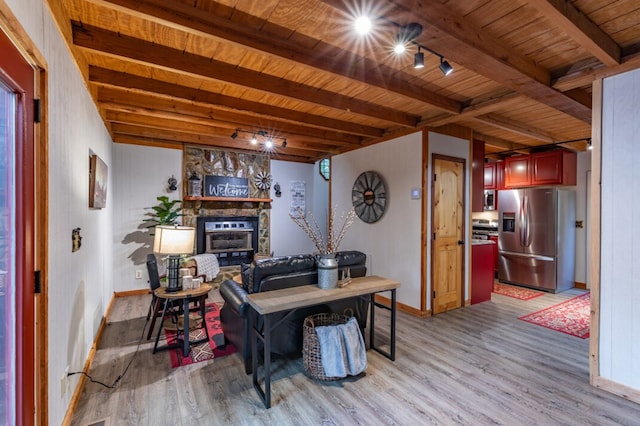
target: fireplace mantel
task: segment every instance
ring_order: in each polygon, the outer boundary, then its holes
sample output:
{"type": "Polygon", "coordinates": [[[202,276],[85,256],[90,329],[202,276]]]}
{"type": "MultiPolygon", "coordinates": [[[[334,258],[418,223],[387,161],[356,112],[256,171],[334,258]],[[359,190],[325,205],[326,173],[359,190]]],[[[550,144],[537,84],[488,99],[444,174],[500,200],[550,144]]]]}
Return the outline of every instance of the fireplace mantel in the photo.
{"type": "Polygon", "coordinates": [[[266,202],[271,203],[273,200],[269,198],[247,198],[225,197],[215,197],[211,196],[201,197],[185,196],[184,199],[186,201],[209,201],[232,202],[266,202]]]}

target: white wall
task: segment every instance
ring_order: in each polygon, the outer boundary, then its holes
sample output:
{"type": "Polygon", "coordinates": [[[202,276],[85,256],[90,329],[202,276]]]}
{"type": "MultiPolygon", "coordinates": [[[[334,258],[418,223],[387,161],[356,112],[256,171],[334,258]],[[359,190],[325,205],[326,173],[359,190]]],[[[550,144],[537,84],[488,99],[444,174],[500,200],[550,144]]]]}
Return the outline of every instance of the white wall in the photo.
{"type": "Polygon", "coordinates": [[[318,251],[303,231],[289,217],[291,197],[290,191],[291,183],[295,181],[305,182],[306,196],[306,211],[311,212],[318,222],[319,226],[324,227],[326,222],[327,189],[328,185],[324,182],[317,182],[317,164],[295,163],[272,160],[270,165],[273,182],[270,194],[273,200],[270,215],[270,247],[275,256],[312,253],[318,251]],[[281,187],[282,197],[276,197],[273,187],[278,182],[281,187]]]}
{"type": "Polygon", "coordinates": [[[421,188],[422,176],[422,133],[418,132],[386,142],[332,157],[331,196],[333,206],[338,206],[338,211],[346,211],[352,207],[351,192],[354,181],[364,171],[376,171],[384,178],[387,186],[387,210],[378,222],[369,224],[357,219],[347,233],[339,249],[344,250],[360,250],[368,255],[368,275],[380,275],[400,281],[401,285],[397,292],[397,302],[419,309],[421,276],[420,272],[421,258],[421,200],[411,200],[411,188],[421,188]]]}
{"type": "Polygon", "coordinates": [[[61,424],[79,377],[70,377],[71,387],[61,396],[60,378],[68,365],[71,371],[81,371],[86,360],[102,317],[113,293],[112,252],[112,225],[114,206],[114,171],[111,148],[111,140],[77,69],[49,13],[42,0],[5,0],[46,60],[48,69],[48,93],[42,95],[47,96],[49,166],[48,187],[49,191],[48,266],[48,316],[49,424],[61,424]],[[109,168],[107,207],[101,210],[89,210],[88,205],[89,181],[88,174],[90,153],[98,154],[109,168]],[[76,227],[81,228],[82,244],[80,251],[71,253],[71,232],[76,227]]]}
{"type": "Polygon", "coordinates": [[[149,288],[146,266],[146,255],[152,252],[153,238],[143,222],[150,207],[158,204],[157,196],[166,196],[170,199],[182,199],[182,150],[160,148],[121,144],[114,144],[114,202],[115,208],[113,230],[113,261],[114,291],[118,292],[139,289],[149,288]],[[167,181],[173,175],[178,181],[177,190],[169,193],[167,181]],[[135,279],[136,270],[142,271],[142,279],[135,279]]]}
{"type": "Polygon", "coordinates": [[[640,126],[638,115],[640,108],[640,69],[620,75],[605,79],[603,85],[601,207],[601,258],[599,367],[601,377],[640,390],[640,287],[637,280],[640,275],[639,253],[640,249],[640,202],[640,126]]]}

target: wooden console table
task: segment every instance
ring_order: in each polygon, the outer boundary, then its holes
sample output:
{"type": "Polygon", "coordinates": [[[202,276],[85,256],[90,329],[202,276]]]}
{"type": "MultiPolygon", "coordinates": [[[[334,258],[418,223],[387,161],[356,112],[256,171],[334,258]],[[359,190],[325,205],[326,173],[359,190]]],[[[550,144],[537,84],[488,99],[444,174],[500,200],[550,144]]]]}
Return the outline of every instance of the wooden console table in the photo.
{"type": "Polygon", "coordinates": [[[270,408],[271,404],[271,332],[278,324],[271,325],[270,315],[281,312],[288,311],[292,313],[298,309],[353,297],[370,295],[370,347],[393,361],[395,357],[396,289],[400,286],[400,282],[376,276],[366,276],[353,279],[347,287],[324,290],[314,285],[301,286],[250,294],[247,297],[248,302],[258,315],[252,315],[253,319],[251,328],[252,364],[253,385],[266,408],[270,408]],[[390,333],[390,351],[388,352],[376,347],[374,338],[375,318],[375,307],[391,310],[390,333]],[[264,343],[264,390],[260,384],[258,378],[258,352],[257,347],[260,340],[264,343]],[[391,307],[375,302],[375,293],[391,291],[391,307]],[[259,330],[257,325],[259,315],[263,315],[263,331],[259,330]]]}

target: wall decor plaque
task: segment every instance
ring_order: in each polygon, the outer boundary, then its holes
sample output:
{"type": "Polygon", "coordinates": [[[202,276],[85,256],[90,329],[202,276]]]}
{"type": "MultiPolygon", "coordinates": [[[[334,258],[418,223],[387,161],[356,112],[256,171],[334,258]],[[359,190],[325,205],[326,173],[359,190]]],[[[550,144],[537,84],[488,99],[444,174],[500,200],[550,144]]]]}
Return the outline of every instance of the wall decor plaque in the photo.
{"type": "Polygon", "coordinates": [[[207,197],[243,198],[249,198],[249,186],[247,178],[243,178],[209,175],[205,175],[204,196],[207,197]]]}

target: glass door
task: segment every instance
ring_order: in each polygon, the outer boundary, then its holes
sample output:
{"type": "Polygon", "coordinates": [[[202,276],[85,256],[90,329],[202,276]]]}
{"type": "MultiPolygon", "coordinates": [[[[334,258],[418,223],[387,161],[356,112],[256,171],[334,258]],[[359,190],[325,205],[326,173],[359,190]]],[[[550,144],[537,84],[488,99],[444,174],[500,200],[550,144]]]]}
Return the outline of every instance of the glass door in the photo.
{"type": "Polygon", "coordinates": [[[16,322],[15,271],[15,261],[16,257],[15,248],[15,176],[14,172],[16,132],[16,94],[0,81],[0,145],[2,152],[0,156],[0,345],[2,345],[2,354],[0,358],[0,395],[4,395],[0,401],[0,424],[15,424],[16,364],[15,366],[16,352],[15,326],[16,322]]]}
{"type": "Polygon", "coordinates": [[[34,104],[35,72],[6,34],[0,31],[0,118],[0,424],[18,425],[34,423],[35,405],[35,292],[34,288],[35,260],[34,145],[34,104]]]}

